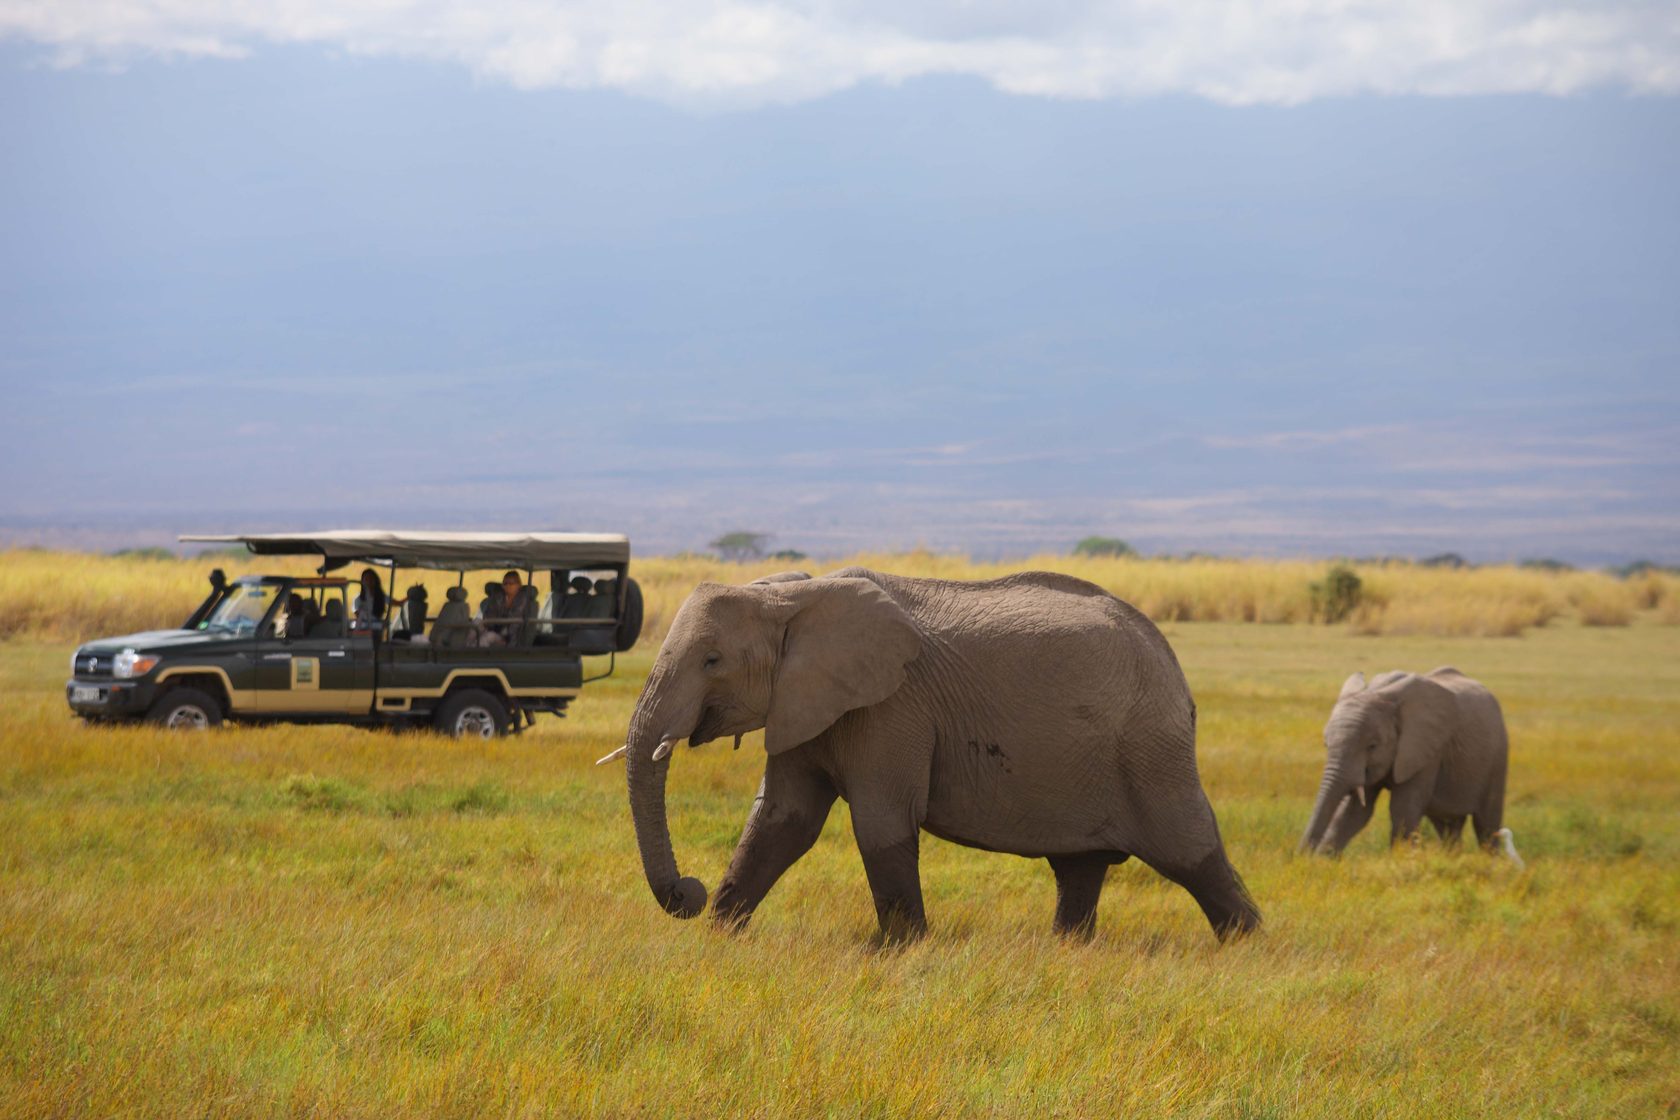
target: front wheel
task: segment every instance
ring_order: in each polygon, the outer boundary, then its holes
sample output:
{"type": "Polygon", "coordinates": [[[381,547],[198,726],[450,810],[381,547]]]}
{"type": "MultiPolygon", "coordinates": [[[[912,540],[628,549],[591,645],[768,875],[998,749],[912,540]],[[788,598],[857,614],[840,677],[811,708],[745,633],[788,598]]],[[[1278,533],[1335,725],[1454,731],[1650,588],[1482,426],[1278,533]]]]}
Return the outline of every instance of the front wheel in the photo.
{"type": "Polygon", "coordinates": [[[488,739],[506,735],[510,717],[506,705],[496,696],[486,691],[477,689],[466,689],[450,695],[436,711],[434,722],[437,729],[454,738],[473,738],[488,739]]]}
{"type": "Polygon", "coordinates": [[[146,716],[149,721],[171,730],[207,730],[219,726],[222,721],[221,708],[214,698],[196,689],[181,687],[172,689],[154,704],[146,716]]]}

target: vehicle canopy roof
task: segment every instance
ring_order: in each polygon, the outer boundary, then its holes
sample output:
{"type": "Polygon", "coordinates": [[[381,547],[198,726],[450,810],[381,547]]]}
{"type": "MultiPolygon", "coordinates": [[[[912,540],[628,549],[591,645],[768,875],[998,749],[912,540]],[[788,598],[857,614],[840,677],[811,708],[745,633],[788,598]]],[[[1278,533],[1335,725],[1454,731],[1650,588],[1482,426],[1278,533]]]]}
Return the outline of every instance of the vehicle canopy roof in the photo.
{"type": "Polygon", "coordinates": [[[242,543],[255,555],[320,555],[322,572],[358,561],[385,561],[399,566],[461,571],[497,568],[551,569],[627,565],[630,545],[625,535],[596,533],[399,531],[359,529],[300,533],[216,535],[182,535],[181,542],[232,544],[242,543]]]}

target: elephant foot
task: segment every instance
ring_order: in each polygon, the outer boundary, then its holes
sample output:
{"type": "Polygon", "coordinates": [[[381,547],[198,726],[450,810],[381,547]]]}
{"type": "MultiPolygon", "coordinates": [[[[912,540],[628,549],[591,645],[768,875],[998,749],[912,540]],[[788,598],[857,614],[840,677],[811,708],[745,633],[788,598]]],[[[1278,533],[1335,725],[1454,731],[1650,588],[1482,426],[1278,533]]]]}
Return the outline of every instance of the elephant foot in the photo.
{"type": "Polygon", "coordinates": [[[756,907],[743,898],[733,881],[725,880],[720,886],[714,899],[710,919],[716,928],[732,933],[742,933],[748,925],[756,907]]]}
{"type": "Polygon", "coordinates": [[[1184,887],[1195,899],[1221,943],[1237,939],[1260,928],[1261,915],[1245,885],[1221,848],[1215,848],[1193,868],[1165,862],[1156,862],[1145,857],[1145,862],[1166,877],[1184,887]]]}
{"type": "Polygon", "coordinates": [[[927,933],[925,917],[913,916],[896,910],[892,915],[880,919],[878,931],[872,940],[872,946],[877,949],[884,949],[904,947],[923,939],[927,933]]]}

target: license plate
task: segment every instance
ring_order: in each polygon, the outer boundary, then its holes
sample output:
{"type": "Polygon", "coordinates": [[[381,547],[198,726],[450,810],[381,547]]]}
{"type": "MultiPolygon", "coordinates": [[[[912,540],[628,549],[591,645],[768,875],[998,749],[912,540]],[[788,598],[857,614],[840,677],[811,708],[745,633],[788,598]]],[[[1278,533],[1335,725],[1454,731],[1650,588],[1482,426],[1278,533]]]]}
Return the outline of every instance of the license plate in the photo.
{"type": "Polygon", "coordinates": [[[78,703],[89,702],[99,702],[102,698],[102,689],[95,687],[87,687],[80,686],[72,688],[71,700],[78,703]]]}

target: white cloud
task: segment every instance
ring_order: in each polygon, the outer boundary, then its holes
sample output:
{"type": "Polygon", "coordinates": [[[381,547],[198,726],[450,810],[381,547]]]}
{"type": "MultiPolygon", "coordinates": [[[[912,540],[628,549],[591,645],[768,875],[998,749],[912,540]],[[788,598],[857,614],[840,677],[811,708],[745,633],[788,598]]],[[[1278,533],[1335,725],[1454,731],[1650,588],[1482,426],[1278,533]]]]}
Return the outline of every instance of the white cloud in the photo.
{"type": "Polygon", "coordinates": [[[873,0],[617,0],[611,3],[529,0],[293,0],[232,4],[219,0],[0,0],[0,37],[42,44],[56,64],[120,63],[137,56],[239,58],[268,46],[305,44],[361,55],[447,61],[522,88],[609,88],[686,104],[727,105],[798,101],[866,82],[896,82],[923,75],[974,75],[1007,92],[1090,99],[1188,93],[1224,103],[1295,103],[1319,97],[1358,94],[1570,93],[1599,86],[1665,95],[1680,92],[1680,9],[1670,0],[1603,0],[1597,4],[1520,0],[1121,0],[1117,2],[966,0],[896,3],[873,0]]]}

